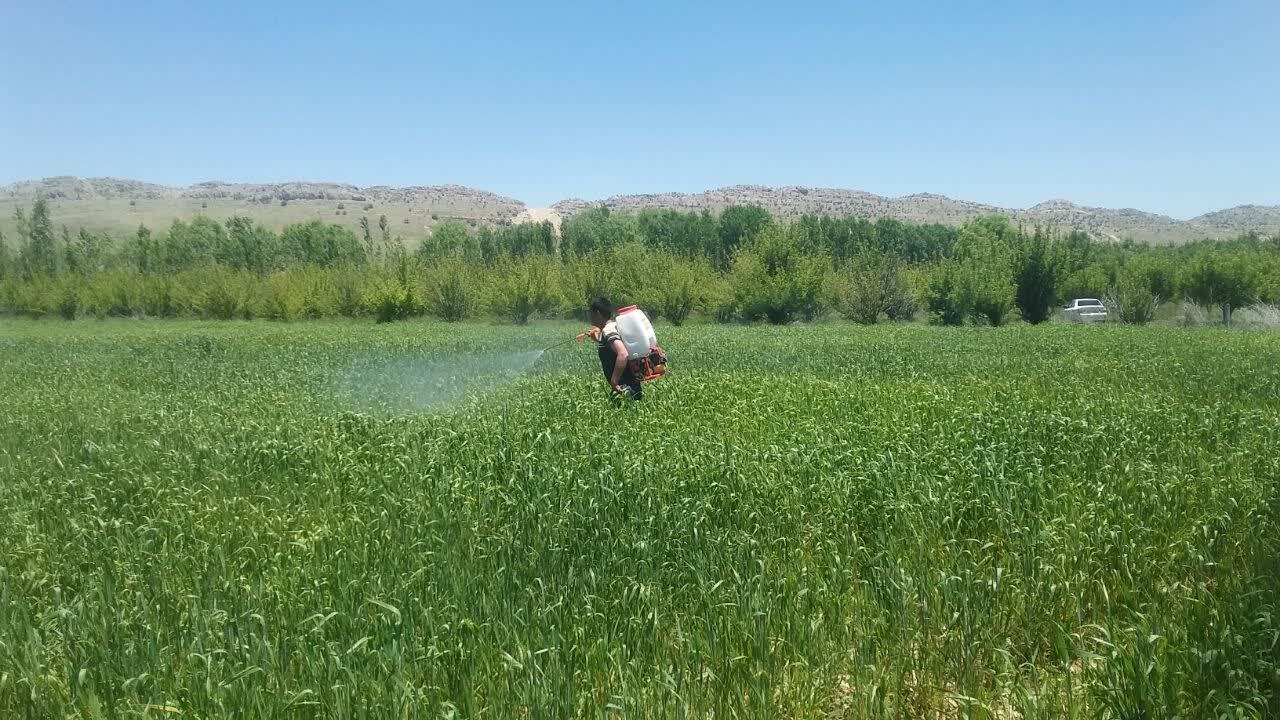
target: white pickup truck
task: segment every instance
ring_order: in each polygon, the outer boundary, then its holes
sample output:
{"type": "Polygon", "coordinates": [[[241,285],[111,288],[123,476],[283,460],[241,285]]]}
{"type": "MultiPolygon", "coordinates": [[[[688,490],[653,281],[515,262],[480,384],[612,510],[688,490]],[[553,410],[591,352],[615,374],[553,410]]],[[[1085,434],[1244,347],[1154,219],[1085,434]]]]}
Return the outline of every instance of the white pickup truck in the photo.
{"type": "Polygon", "coordinates": [[[1070,301],[1063,309],[1063,313],[1066,319],[1076,322],[1098,322],[1105,321],[1107,317],[1107,310],[1100,300],[1092,298],[1078,298],[1070,301]]]}

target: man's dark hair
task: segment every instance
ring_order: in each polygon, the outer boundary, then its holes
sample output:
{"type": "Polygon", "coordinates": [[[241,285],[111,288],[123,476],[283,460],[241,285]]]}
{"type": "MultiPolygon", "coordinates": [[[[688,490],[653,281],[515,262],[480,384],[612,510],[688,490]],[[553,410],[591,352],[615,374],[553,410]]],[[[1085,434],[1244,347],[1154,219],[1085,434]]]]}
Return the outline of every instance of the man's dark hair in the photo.
{"type": "Polygon", "coordinates": [[[597,296],[591,300],[590,306],[590,310],[606,317],[613,317],[613,307],[609,300],[605,297],[597,296]]]}

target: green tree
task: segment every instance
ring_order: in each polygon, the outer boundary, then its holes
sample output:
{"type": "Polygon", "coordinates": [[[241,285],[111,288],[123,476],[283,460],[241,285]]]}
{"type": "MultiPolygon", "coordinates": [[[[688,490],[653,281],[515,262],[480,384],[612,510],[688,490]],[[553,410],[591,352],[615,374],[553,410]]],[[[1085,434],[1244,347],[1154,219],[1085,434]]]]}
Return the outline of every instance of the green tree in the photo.
{"type": "Polygon", "coordinates": [[[227,232],[223,225],[203,215],[195,216],[189,223],[176,219],[161,242],[164,268],[169,271],[179,271],[207,267],[216,263],[218,252],[227,245],[227,232]]]}
{"type": "Polygon", "coordinates": [[[1024,321],[1035,325],[1049,319],[1057,297],[1058,271],[1060,264],[1056,243],[1048,233],[1039,227],[1029,236],[1024,236],[1014,259],[1015,300],[1024,321]]]}
{"type": "Polygon", "coordinates": [[[397,257],[395,249],[395,244],[391,235],[389,222],[387,217],[384,213],[379,219],[378,225],[380,232],[380,255],[384,258],[391,259],[397,257]]]}
{"type": "Polygon", "coordinates": [[[10,252],[4,234],[0,231],[0,281],[4,280],[11,272],[10,265],[11,265],[10,252]]]}
{"type": "Polygon", "coordinates": [[[993,326],[1002,325],[1015,304],[1016,290],[1013,273],[1015,248],[1020,244],[1020,233],[1004,216],[994,215],[967,222],[962,226],[955,245],[954,259],[957,263],[954,278],[958,283],[959,300],[975,321],[984,321],[993,326]]]}
{"type": "Polygon", "coordinates": [[[648,280],[641,292],[642,297],[641,304],[652,308],[656,316],[664,317],[676,326],[682,325],[693,311],[704,308],[709,300],[715,281],[715,273],[708,261],[703,257],[690,258],[667,252],[660,252],[650,256],[645,265],[645,272],[648,280]]]}
{"type": "Polygon", "coordinates": [[[460,257],[468,259],[479,259],[479,244],[476,238],[472,237],[464,224],[456,222],[448,222],[432,228],[428,237],[423,240],[415,250],[415,255],[421,260],[426,261],[432,259],[448,257],[460,257]]]}
{"type": "Polygon", "coordinates": [[[1110,274],[1104,266],[1098,263],[1092,263],[1078,269],[1066,276],[1061,285],[1059,292],[1059,299],[1063,301],[1084,297],[1101,298],[1113,283],[1110,274]]]}
{"type": "Polygon", "coordinates": [[[962,325],[972,312],[971,299],[964,286],[960,261],[952,259],[940,264],[929,278],[927,294],[927,306],[935,321],[941,325],[957,326],[962,325]]]}
{"type": "Polygon", "coordinates": [[[639,238],[636,218],[614,214],[606,207],[594,207],[580,212],[561,225],[561,254],[566,257],[586,257],[598,252],[607,251],[614,247],[639,238]]]}
{"type": "Polygon", "coordinates": [[[1131,258],[1124,267],[1122,275],[1128,285],[1139,282],[1157,301],[1167,301],[1174,298],[1178,293],[1178,278],[1177,267],[1166,252],[1148,251],[1131,258]]]}
{"type": "Polygon", "coordinates": [[[95,234],[82,227],[78,231],[77,237],[73,241],[69,236],[64,225],[64,240],[65,266],[69,272],[81,274],[95,273],[104,270],[111,247],[111,238],[104,233],[95,234]]]}
{"type": "Polygon", "coordinates": [[[735,256],[731,278],[737,310],[743,319],[750,321],[764,319],[774,324],[786,323],[796,319],[812,319],[821,313],[827,304],[827,273],[831,263],[829,258],[802,254],[792,229],[770,224],[735,256]]]}
{"type": "Polygon", "coordinates": [[[367,215],[362,215],[359,221],[359,225],[361,229],[364,245],[365,255],[368,262],[372,263],[376,261],[376,249],[372,235],[368,217],[367,215]]]}
{"type": "Polygon", "coordinates": [[[20,259],[27,275],[55,275],[58,270],[58,255],[52,222],[47,202],[43,197],[35,201],[29,219],[20,207],[15,213],[21,243],[19,251],[20,259]]]}
{"type": "Polygon", "coordinates": [[[158,249],[152,238],[151,231],[143,224],[139,224],[134,237],[132,245],[127,254],[131,256],[132,263],[139,272],[149,274],[161,270],[158,256],[158,249]]]}
{"type": "Polygon", "coordinates": [[[61,263],[62,268],[71,273],[79,273],[78,262],[72,242],[69,229],[64,223],[61,227],[61,240],[62,244],[61,263]]]}
{"type": "Polygon", "coordinates": [[[1222,248],[1203,251],[1194,257],[1187,268],[1183,284],[1189,297],[1199,304],[1220,307],[1224,325],[1230,325],[1233,310],[1253,301],[1260,279],[1251,264],[1251,254],[1241,251],[1222,248]]]}
{"type": "Polygon", "coordinates": [[[750,242],[772,223],[772,215],[765,209],[758,206],[729,206],[721,213],[718,226],[719,245],[712,260],[721,270],[729,268],[732,263],[734,255],[738,248],[750,242]]]}
{"type": "Polygon", "coordinates": [[[306,223],[292,224],[285,227],[281,233],[279,240],[284,257],[296,264],[309,264],[324,267],[331,267],[344,264],[361,264],[366,262],[366,254],[353,232],[344,226],[324,223],[319,220],[313,220],[306,223]]]}
{"type": "Polygon", "coordinates": [[[274,232],[269,228],[256,224],[249,217],[234,216],[226,221],[226,243],[218,254],[218,262],[236,269],[246,270],[262,275],[277,267],[279,251],[278,240],[274,232]]]}

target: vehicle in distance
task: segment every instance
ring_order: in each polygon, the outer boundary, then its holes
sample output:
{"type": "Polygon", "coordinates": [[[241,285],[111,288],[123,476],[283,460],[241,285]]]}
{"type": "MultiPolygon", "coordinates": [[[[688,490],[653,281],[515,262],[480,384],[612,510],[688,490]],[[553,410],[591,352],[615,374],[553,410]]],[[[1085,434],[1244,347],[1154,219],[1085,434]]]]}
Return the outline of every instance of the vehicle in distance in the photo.
{"type": "Polygon", "coordinates": [[[1100,300],[1092,298],[1078,298],[1070,301],[1063,309],[1064,316],[1069,320],[1077,322],[1096,322],[1105,321],[1107,317],[1107,311],[1104,305],[1100,300]]]}

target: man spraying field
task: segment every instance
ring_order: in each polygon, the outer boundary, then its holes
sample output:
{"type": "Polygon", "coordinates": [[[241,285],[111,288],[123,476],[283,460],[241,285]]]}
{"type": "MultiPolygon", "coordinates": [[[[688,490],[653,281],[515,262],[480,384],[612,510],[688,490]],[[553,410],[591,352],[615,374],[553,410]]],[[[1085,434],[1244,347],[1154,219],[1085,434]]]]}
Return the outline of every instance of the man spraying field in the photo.
{"type": "Polygon", "coordinates": [[[657,345],[656,336],[646,316],[634,306],[621,309],[616,316],[613,307],[606,298],[596,297],[589,305],[589,314],[593,329],[588,333],[596,342],[602,370],[612,392],[626,398],[641,400],[643,395],[642,382],[660,377],[666,370],[666,356],[657,345]]]}

